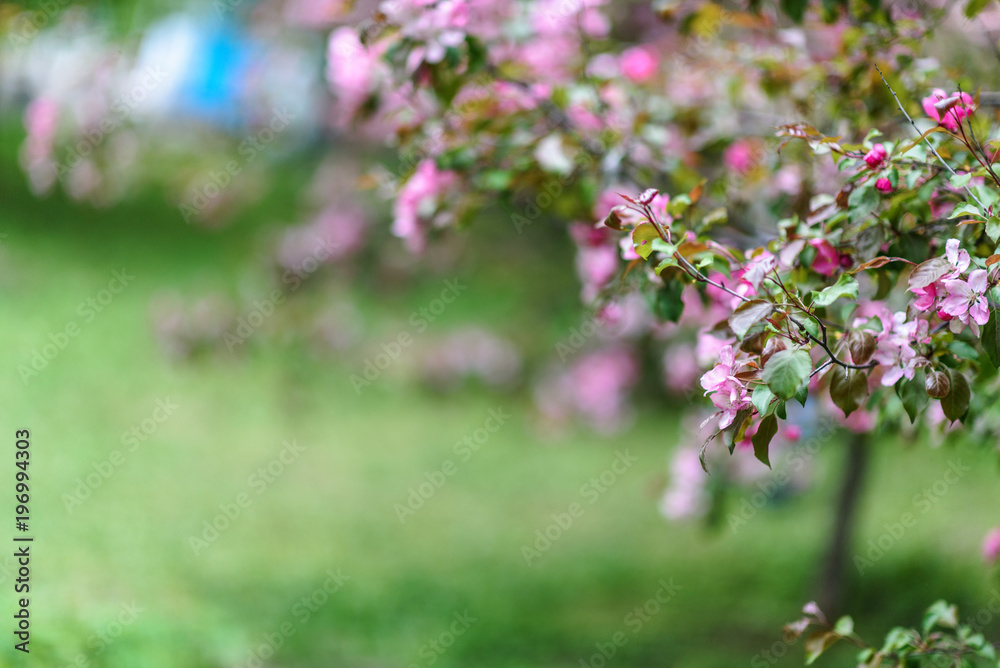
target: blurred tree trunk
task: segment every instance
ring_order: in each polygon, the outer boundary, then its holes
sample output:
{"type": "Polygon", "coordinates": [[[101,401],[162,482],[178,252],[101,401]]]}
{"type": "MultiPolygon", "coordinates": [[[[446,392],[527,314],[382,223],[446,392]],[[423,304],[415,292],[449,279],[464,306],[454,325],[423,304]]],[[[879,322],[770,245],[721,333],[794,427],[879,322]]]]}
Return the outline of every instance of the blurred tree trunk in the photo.
{"type": "Polygon", "coordinates": [[[837,617],[842,611],[845,584],[848,580],[848,570],[851,562],[850,555],[853,524],[870,458],[868,437],[864,434],[853,434],[848,444],[846,459],[830,544],[824,562],[819,589],[818,602],[821,608],[828,616],[837,617]]]}

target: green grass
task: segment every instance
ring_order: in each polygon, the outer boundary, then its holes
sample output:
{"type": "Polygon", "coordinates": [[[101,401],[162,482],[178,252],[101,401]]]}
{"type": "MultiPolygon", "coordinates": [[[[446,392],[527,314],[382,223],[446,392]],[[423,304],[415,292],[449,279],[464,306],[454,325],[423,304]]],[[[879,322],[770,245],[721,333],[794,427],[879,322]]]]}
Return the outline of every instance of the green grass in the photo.
{"type": "MultiPolygon", "coordinates": [[[[248,651],[287,621],[295,630],[266,666],[429,666],[419,648],[446,630],[457,612],[478,619],[433,665],[576,668],[620,630],[629,638],[609,666],[742,666],[780,639],[780,628],[810,598],[830,519],[839,455],[834,444],[818,457],[819,483],[799,498],[766,508],[737,533],[664,523],[655,510],[668,456],[681,434],[678,416],[646,407],[634,429],[609,440],[583,434],[542,442],[533,430],[528,400],[474,390],[444,397],[428,394],[389,373],[358,396],[348,381],[359,362],[318,357],[299,341],[271,331],[256,334],[243,354],[172,364],[160,353],[150,332],[149,301],[168,290],[194,297],[213,290],[250,299],[265,287],[255,262],[263,233],[252,223],[212,234],[185,227],[175,212],[153,202],[138,202],[105,212],[70,206],[59,198],[39,203],[20,192],[9,166],[0,186],[0,292],[5,306],[0,335],[7,379],[0,387],[6,436],[25,426],[33,432],[33,643],[29,666],[64,666],[83,653],[92,667],[242,666],[248,651]],[[69,320],[83,321],[75,310],[123,266],[137,278],[30,383],[22,383],[16,368],[69,320]],[[580,496],[580,486],[609,466],[616,450],[626,448],[639,459],[530,567],[521,559],[521,548],[580,496]],[[393,508],[446,459],[456,460],[457,473],[402,525],[393,508]],[[253,502],[210,547],[196,557],[187,540],[243,491],[253,502]],[[483,424],[488,409],[500,406],[513,417],[467,462],[459,462],[451,445],[483,424]],[[126,461],[70,514],[61,498],[115,450],[122,450],[126,461]],[[287,438],[307,449],[260,495],[250,487],[247,477],[276,457],[287,438]],[[132,453],[121,442],[121,434],[150,415],[163,397],[178,403],[178,410],[132,453]],[[662,578],[681,586],[676,596],[635,634],[625,616],[655,594],[662,578]],[[322,586],[328,569],[340,570],[351,578],[304,622],[293,606],[322,586]],[[133,599],[143,612],[100,654],[88,639],[107,628],[133,599]]],[[[872,640],[896,623],[916,623],[922,608],[941,596],[974,613],[990,598],[994,582],[977,557],[981,536],[999,520],[989,506],[997,480],[995,456],[986,449],[936,450],[890,440],[880,444],[860,513],[858,547],[913,507],[912,496],[940,477],[956,456],[976,466],[850,589],[858,630],[872,640]]],[[[565,253],[529,255],[517,268],[498,228],[490,245],[475,248],[459,270],[471,288],[428,332],[428,337],[471,319],[493,324],[538,351],[546,350],[576,322],[575,306],[557,303],[565,285],[565,253]],[[541,290],[533,308],[518,306],[541,290]]],[[[391,337],[410,312],[435,296],[441,276],[378,298],[385,286],[372,276],[360,276],[356,287],[373,346],[391,337]]],[[[324,298],[312,287],[294,295],[288,309],[306,308],[324,298]]],[[[15,666],[25,662],[7,639],[0,660],[15,666]]],[[[780,663],[801,666],[802,649],[794,646],[780,663]]],[[[825,665],[852,665],[846,652],[832,656],[825,665]]],[[[1,493],[10,494],[11,464],[5,464],[1,493]]]]}

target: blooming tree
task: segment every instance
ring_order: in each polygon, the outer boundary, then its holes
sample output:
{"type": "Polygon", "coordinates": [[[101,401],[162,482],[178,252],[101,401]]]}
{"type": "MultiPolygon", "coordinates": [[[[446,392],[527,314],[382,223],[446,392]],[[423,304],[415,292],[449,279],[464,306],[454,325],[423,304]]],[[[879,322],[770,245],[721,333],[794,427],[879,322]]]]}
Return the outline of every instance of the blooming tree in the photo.
{"type": "MultiPolygon", "coordinates": [[[[578,416],[600,431],[618,430],[628,417],[629,395],[643,370],[636,351],[641,341],[654,341],[666,387],[677,394],[704,394],[705,420],[691,427],[693,446],[679,448],[661,508],[670,519],[707,513],[712,500],[706,471],[734,480],[751,479],[749,452],[766,467],[810,427],[795,418],[795,403],[856,434],[850,456],[860,462],[870,444],[863,436],[879,430],[942,434],[961,430],[995,443],[1000,422],[988,409],[999,399],[1000,330],[996,309],[1000,276],[1000,179],[993,167],[1000,150],[988,103],[970,77],[936,89],[946,72],[923,48],[936,34],[1000,28],[1000,14],[981,0],[961,4],[784,0],[776,4],[753,0],[738,9],[705,0],[618,5],[602,0],[385,0],[358,25],[342,25],[349,3],[332,3],[325,75],[332,96],[326,122],[333,131],[394,148],[394,159],[370,165],[361,181],[391,199],[391,233],[418,255],[441,236],[474,226],[484,211],[500,209],[513,235],[537,234],[542,221],[561,220],[574,247],[582,301],[596,313],[590,348],[538,382],[539,413],[555,422],[578,416]]],[[[812,604],[792,632],[816,629],[806,645],[810,660],[840,638],[865,647],[862,662],[871,666],[938,654],[992,658],[992,646],[956,622],[953,608],[935,603],[921,631],[894,631],[880,650],[862,644],[848,618],[831,625],[812,604]]],[[[333,260],[343,260],[365,246],[367,225],[342,188],[319,188],[316,220],[290,233],[278,248],[282,264],[292,265],[320,230],[345,240],[333,260]]],[[[41,95],[28,110],[22,162],[40,191],[57,180],[52,156],[61,109],[41,95]]],[[[68,173],[71,193],[98,179],[88,178],[68,173]]],[[[995,559],[1000,540],[991,534],[986,547],[995,559]]]]}
{"type": "MultiPolygon", "coordinates": [[[[997,421],[986,409],[997,400],[1000,347],[994,290],[1000,280],[998,185],[993,165],[1000,148],[976,94],[929,88],[934,66],[920,60],[919,48],[941,16],[895,7],[782,3],[786,18],[769,11],[732,13],[713,3],[653,3],[662,25],[638,33],[639,42],[615,52],[608,6],[600,0],[503,4],[447,0],[440,2],[385,2],[361,36],[335,32],[333,58],[369,65],[365,103],[336,65],[330,71],[333,89],[351,88],[341,102],[408,155],[390,177],[399,184],[393,231],[417,251],[442,227],[462,225],[489,199],[528,202],[509,211],[513,228],[521,234],[550,206],[572,223],[583,301],[605,308],[623,303],[610,289],[624,284],[647,297],[654,316],[645,326],[668,340],[683,341],[690,329],[715,360],[699,381],[714,410],[700,426],[708,431],[698,457],[705,471],[710,447],[746,448],[769,466],[772,441],[789,426],[789,402],[814,402],[861,435],[879,429],[963,426],[981,436],[997,439],[997,421]],[[858,106],[820,92],[838,85],[868,101],[858,106]],[[692,42],[728,29],[741,31],[741,40],[692,42]],[[795,43],[794,56],[774,66],[776,44],[795,43]],[[920,125],[909,115],[916,97],[923,112],[920,125]],[[721,169],[704,160],[721,156],[721,169]]],[[[901,632],[880,650],[866,649],[861,662],[871,666],[941,652],[992,657],[992,646],[960,627],[955,638],[901,632]]],[[[680,481],[664,500],[665,514],[679,516],[703,507],[689,464],[677,463],[680,481]]],[[[810,616],[797,627],[820,626],[807,645],[810,661],[837,638],[854,638],[849,618],[829,628],[818,609],[806,608],[810,616]]],[[[939,603],[924,629],[957,626],[951,609],[939,603]]],[[[984,8],[975,1],[964,9],[970,19],[984,8]]]]}

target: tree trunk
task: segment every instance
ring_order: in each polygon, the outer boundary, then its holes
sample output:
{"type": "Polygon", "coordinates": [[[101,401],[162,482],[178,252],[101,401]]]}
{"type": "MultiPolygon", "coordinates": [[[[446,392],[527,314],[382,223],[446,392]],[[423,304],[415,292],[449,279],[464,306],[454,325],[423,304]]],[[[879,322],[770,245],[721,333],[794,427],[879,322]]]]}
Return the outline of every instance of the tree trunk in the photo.
{"type": "Polygon", "coordinates": [[[849,442],[833,529],[820,583],[818,601],[821,608],[829,617],[839,616],[842,610],[845,585],[848,580],[848,568],[851,561],[850,554],[853,523],[870,457],[868,437],[862,434],[854,434],[849,442]]]}

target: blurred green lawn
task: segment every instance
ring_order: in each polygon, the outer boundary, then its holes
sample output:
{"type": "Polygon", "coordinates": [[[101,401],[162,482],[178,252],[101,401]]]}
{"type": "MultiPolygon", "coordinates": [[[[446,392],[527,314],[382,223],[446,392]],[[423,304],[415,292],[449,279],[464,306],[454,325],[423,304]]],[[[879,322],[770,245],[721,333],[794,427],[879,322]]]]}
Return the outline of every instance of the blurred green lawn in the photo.
{"type": "MultiPolygon", "coordinates": [[[[253,221],[216,233],[185,227],[176,211],[145,201],[101,212],[56,198],[38,202],[22,191],[21,178],[8,163],[0,176],[0,290],[5,308],[0,330],[7,380],[0,387],[8,448],[0,492],[10,499],[14,429],[30,428],[33,438],[33,639],[30,660],[3,643],[0,662],[10,665],[80,665],[132,668],[241,666],[266,635],[289,623],[294,631],[265,665],[309,668],[426,666],[579,667],[618,631],[629,639],[608,666],[745,666],[780,639],[780,629],[809,597],[830,522],[840,453],[834,443],[821,455],[821,482],[800,498],[768,508],[738,532],[667,524],[655,510],[670,451],[678,439],[678,415],[648,406],[633,429],[609,440],[583,434],[548,444],[532,435],[529,401],[472,390],[442,398],[385,376],[358,396],[347,380],[356,367],[319,357],[292,339],[251,340],[246,354],[175,364],[163,357],[150,334],[149,302],[167,289],[194,298],[213,290],[255,296],[260,237],[253,221]],[[105,287],[113,270],[124,267],[137,278],[35,378],[25,385],[15,369],[70,319],[80,321],[76,305],[105,287]],[[615,450],[627,448],[639,460],[530,567],[519,550],[580,496],[580,486],[612,464],[615,450]],[[446,459],[457,460],[458,472],[403,525],[393,508],[446,459]],[[243,491],[254,501],[215,542],[195,557],[187,539],[243,491]],[[513,416],[468,462],[458,462],[451,445],[483,424],[489,409],[501,406],[513,416]],[[71,515],[61,499],[116,449],[126,461],[71,515]],[[307,448],[260,496],[248,486],[247,477],[276,457],[289,438],[307,448]],[[180,406],[134,453],[121,444],[121,434],[151,416],[160,398],[180,406]],[[634,634],[625,616],[656,594],[661,579],[681,586],[676,596],[634,634]],[[420,648],[450,628],[456,612],[477,618],[433,664],[420,648]],[[306,620],[295,603],[322,588],[329,569],[351,578],[306,620]],[[133,600],[142,610],[105,649],[95,637],[117,632],[116,621],[133,600]]],[[[916,623],[924,606],[944,596],[972,614],[990,599],[995,579],[978,560],[980,537],[996,523],[997,473],[993,448],[940,450],[881,442],[860,514],[859,547],[909,510],[913,495],[939,478],[955,456],[976,467],[853,586],[848,601],[860,634],[872,641],[894,623],[916,623]]],[[[513,272],[510,255],[488,245],[473,253],[468,291],[428,332],[433,335],[470,319],[516,328],[539,347],[551,346],[579,318],[572,303],[545,317],[562,285],[553,285],[523,312],[516,306],[569,263],[547,268],[530,256],[513,272]]],[[[376,340],[388,339],[403,317],[432,298],[441,283],[433,277],[382,299],[361,280],[356,294],[376,340]]],[[[258,222],[280,213],[280,197],[259,207],[258,222]]],[[[847,649],[824,659],[821,665],[853,665],[847,649]]],[[[802,648],[793,646],[780,663],[801,666],[802,648]]],[[[304,289],[297,303],[321,300],[323,293],[304,289]]],[[[13,585],[3,570],[5,593],[13,585]]]]}

